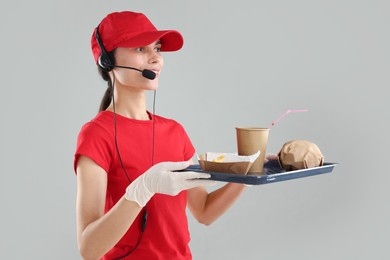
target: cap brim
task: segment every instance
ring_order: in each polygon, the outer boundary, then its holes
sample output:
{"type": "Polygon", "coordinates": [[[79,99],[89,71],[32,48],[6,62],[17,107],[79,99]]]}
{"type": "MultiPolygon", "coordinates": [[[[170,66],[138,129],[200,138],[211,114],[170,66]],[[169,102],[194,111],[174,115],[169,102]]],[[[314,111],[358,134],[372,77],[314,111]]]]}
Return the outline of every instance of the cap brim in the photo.
{"type": "Polygon", "coordinates": [[[121,42],[117,44],[117,47],[135,48],[140,47],[146,46],[160,39],[161,41],[161,51],[169,52],[170,51],[176,51],[182,48],[184,41],[182,35],[178,31],[172,30],[167,30],[165,31],[154,31],[144,32],[133,37],[128,39],[121,39],[121,42]]]}

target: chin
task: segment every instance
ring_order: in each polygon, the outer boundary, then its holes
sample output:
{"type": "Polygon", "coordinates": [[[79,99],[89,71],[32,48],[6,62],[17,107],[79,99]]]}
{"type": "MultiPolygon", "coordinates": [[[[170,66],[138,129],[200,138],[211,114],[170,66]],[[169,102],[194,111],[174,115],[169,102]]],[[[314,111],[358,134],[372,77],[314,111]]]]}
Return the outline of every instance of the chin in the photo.
{"type": "Polygon", "coordinates": [[[142,89],[147,90],[153,91],[158,89],[158,86],[146,86],[142,89]]]}
{"type": "Polygon", "coordinates": [[[155,83],[157,82],[149,82],[153,84],[149,84],[145,85],[145,88],[148,90],[157,90],[158,88],[158,84],[155,83]]]}

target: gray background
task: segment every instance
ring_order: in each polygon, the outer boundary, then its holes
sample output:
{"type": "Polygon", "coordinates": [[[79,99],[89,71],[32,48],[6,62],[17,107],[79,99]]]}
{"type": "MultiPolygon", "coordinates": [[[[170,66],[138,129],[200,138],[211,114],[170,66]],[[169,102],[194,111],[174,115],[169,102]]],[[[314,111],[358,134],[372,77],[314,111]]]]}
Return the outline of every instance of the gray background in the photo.
{"type": "Polygon", "coordinates": [[[389,141],[388,133],[389,109],[384,92],[390,83],[389,72],[390,67],[389,2],[376,0],[278,1],[184,1],[180,0],[162,1],[51,1],[50,0],[1,2],[0,17],[2,59],[1,65],[0,192],[0,259],[80,259],[76,244],[75,221],[76,178],[72,169],[76,138],[81,126],[96,114],[105,86],[98,76],[89,45],[92,30],[108,12],[122,10],[145,12],[159,29],[176,29],[182,32],[186,44],[180,52],[164,54],[166,64],[157,95],[157,114],[177,119],[184,125],[198,153],[209,151],[236,152],[235,126],[266,126],[288,109],[309,109],[308,113],[290,114],[271,129],[267,151],[276,153],[287,140],[304,139],[317,143],[327,161],[340,163],[331,174],[248,188],[234,206],[211,226],[198,225],[190,215],[191,247],[195,259],[389,259],[389,174],[387,165],[389,141]]]}

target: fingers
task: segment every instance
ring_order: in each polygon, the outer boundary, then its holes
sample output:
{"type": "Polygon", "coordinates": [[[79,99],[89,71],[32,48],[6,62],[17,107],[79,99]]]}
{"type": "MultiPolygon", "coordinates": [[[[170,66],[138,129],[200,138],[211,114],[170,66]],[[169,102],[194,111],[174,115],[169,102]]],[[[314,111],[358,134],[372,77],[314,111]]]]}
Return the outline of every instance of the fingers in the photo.
{"type": "Polygon", "coordinates": [[[273,153],[268,153],[270,154],[266,154],[266,159],[269,160],[277,160],[278,159],[278,155],[273,153]]]}
{"type": "Polygon", "coordinates": [[[185,161],[181,162],[163,162],[156,165],[162,171],[175,171],[184,169],[188,167],[189,167],[190,163],[189,161],[185,161]]]}
{"type": "Polygon", "coordinates": [[[188,189],[201,186],[214,186],[216,183],[216,181],[204,179],[194,179],[190,180],[186,180],[186,185],[187,189],[188,189]]]}
{"type": "Polygon", "coordinates": [[[190,171],[187,171],[183,172],[176,172],[172,174],[178,174],[176,175],[182,179],[188,180],[195,179],[207,179],[211,177],[211,175],[206,173],[202,173],[190,171]]]}
{"type": "Polygon", "coordinates": [[[212,186],[216,184],[216,181],[208,180],[211,176],[211,175],[206,173],[202,173],[187,171],[189,172],[177,172],[173,173],[178,175],[177,176],[181,178],[185,186],[185,189],[188,189],[200,186],[212,186]]]}
{"type": "Polygon", "coordinates": [[[278,160],[278,155],[273,153],[269,153],[267,154],[266,155],[264,161],[264,163],[266,163],[271,160],[278,160]]]}

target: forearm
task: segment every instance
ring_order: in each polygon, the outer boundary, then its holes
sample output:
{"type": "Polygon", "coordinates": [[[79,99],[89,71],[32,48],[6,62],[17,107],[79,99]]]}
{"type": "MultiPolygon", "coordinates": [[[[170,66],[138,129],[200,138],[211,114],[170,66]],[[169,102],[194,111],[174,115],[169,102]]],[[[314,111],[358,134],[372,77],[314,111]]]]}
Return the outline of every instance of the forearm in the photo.
{"type": "Polygon", "coordinates": [[[141,208],[136,202],[128,201],[123,196],[111,210],[101,217],[87,225],[85,229],[79,232],[79,240],[78,238],[80,252],[84,259],[98,259],[111,249],[123,236],[131,225],[139,213],[141,208]]]}
{"type": "Polygon", "coordinates": [[[205,199],[204,208],[200,216],[199,217],[199,221],[205,225],[209,225],[226,212],[230,208],[240,195],[244,191],[245,187],[243,184],[229,183],[224,186],[208,194],[205,199]]]}
{"type": "MultiPolygon", "coordinates": [[[[173,171],[188,168],[189,162],[163,162],[153,166],[131,183],[126,189],[125,195],[105,214],[103,214],[106,197],[105,189],[107,185],[106,174],[103,169],[91,167],[86,173],[81,166],[78,172],[78,179],[79,183],[78,188],[77,205],[78,241],[80,252],[84,259],[97,259],[103,255],[113,247],[122,237],[131,225],[141,210],[154,195],[156,193],[174,196],[183,190],[214,183],[199,179],[210,177],[208,174],[193,172],[189,172],[173,173],[173,171]],[[100,174],[92,174],[100,171],[100,174]]],[[[87,163],[91,161],[88,159],[87,163]]]]}

